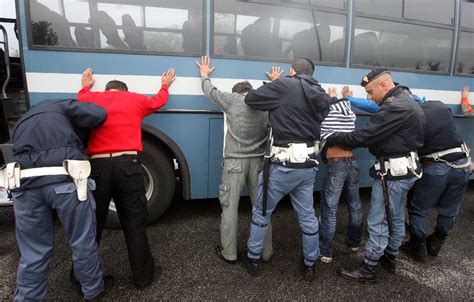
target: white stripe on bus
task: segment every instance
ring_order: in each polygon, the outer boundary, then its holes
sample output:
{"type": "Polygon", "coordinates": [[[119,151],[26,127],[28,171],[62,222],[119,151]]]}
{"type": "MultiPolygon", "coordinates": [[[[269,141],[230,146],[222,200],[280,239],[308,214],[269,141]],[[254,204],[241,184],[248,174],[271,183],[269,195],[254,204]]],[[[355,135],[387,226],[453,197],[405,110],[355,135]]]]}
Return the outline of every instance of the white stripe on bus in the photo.
{"type": "MultiPolygon", "coordinates": [[[[57,73],[40,73],[28,72],[26,75],[29,93],[76,93],[80,90],[81,74],[57,73]]],[[[119,80],[125,82],[128,86],[129,90],[134,92],[151,95],[156,93],[161,85],[161,76],[120,75],[100,74],[95,74],[94,77],[96,81],[92,90],[103,90],[107,82],[113,79],[119,80]]],[[[203,95],[201,87],[201,81],[199,77],[178,77],[170,88],[170,94],[179,95],[203,95]]],[[[419,89],[412,89],[413,93],[428,100],[440,100],[447,104],[460,104],[460,91],[462,87],[458,91],[419,89]]],[[[222,78],[212,78],[212,83],[222,91],[231,92],[232,87],[235,83],[246,80],[242,79],[222,78]]],[[[354,97],[365,98],[366,94],[364,88],[358,85],[349,85],[354,97]]],[[[321,83],[326,90],[330,87],[335,87],[339,93],[344,85],[340,84],[321,83]]],[[[263,84],[263,80],[247,80],[256,88],[263,84]]],[[[474,99],[474,93],[471,91],[470,99],[474,99]]],[[[338,97],[341,97],[340,92],[338,97]]]]}

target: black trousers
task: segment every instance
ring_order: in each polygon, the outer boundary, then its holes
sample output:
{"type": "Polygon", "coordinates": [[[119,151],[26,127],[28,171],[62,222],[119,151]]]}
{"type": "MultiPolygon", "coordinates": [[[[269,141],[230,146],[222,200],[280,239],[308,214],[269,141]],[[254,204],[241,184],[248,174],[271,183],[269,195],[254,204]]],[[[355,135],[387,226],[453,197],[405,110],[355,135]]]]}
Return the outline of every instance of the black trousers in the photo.
{"type": "Polygon", "coordinates": [[[143,173],[140,160],[137,155],[124,155],[115,157],[90,159],[92,168],[91,176],[96,183],[96,189],[93,194],[97,204],[96,214],[97,218],[97,243],[100,244],[101,237],[105,224],[111,199],[113,198],[126,240],[127,249],[134,282],[137,287],[145,287],[153,281],[155,268],[153,256],[152,256],[145,229],[148,215],[146,203],[145,188],[143,173]]]}

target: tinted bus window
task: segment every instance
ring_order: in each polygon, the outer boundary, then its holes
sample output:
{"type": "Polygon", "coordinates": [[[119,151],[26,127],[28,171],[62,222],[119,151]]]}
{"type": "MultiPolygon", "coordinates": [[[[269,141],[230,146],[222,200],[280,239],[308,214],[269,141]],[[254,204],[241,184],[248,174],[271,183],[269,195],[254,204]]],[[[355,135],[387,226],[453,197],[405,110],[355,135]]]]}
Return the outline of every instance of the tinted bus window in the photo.
{"type": "Polygon", "coordinates": [[[461,3],[461,27],[472,29],[474,30],[474,1],[470,0],[463,0],[461,3]]]}
{"type": "Polygon", "coordinates": [[[358,16],[355,23],[355,35],[353,40],[352,61],[353,65],[376,66],[381,65],[391,67],[415,70],[419,70],[448,73],[449,68],[450,56],[452,45],[453,30],[435,27],[411,24],[399,22],[392,22],[358,16]]]}
{"type": "Polygon", "coordinates": [[[261,59],[290,60],[296,57],[306,57],[316,61],[325,62],[344,63],[344,58],[346,15],[283,6],[249,3],[234,1],[217,0],[215,2],[213,54],[217,56],[234,56],[261,59]]]}
{"type": "Polygon", "coordinates": [[[404,18],[413,20],[424,21],[449,25],[454,24],[454,13],[455,5],[454,0],[405,0],[405,4],[404,11],[405,13],[404,18]]]}
{"type": "Polygon", "coordinates": [[[474,32],[466,32],[462,31],[460,33],[459,42],[460,40],[458,51],[458,57],[456,69],[456,73],[469,74],[474,74],[474,32]]]}
{"type": "MultiPolygon", "coordinates": [[[[315,5],[334,8],[343,9],[347,8],[346,7],[346,1],[342,0],[290,0],[286,1],[279,1],[281,2],[307,4],[315,5]]],[[[274,3],[277,1],[268,0],[264,1],[270,3],[274,3]]]]}
{"type": "Polygon", "coordinates": [[[201,0],[147,1],[134,0],[126,1],[115,0],[109,1],[54,0],[30,0],[31,28],[31,38],[33,45],[67,48],[108,49],[182,53],[202,53],[202,11],[203,5],[201,0]]]}
{"type": "Polygon", "coordinates": [[[379,15],[384,16],[388,16],[396,18],[401,18],[402,16],[403,0],[355,0],[354,4],[356,11],[361,13],[379,15]]]}

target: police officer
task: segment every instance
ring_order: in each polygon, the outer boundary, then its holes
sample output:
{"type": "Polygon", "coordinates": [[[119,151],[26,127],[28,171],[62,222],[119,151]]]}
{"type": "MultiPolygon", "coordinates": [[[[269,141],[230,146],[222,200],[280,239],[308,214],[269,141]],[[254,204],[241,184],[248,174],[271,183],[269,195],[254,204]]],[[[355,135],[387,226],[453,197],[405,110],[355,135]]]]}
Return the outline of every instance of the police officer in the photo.
{"type": "Polygon", "coordinates": [[[408,191],[421,174],[421,166],[417,160],[416,150],[423,145],[423,131],[425,120],[424,115],[419,105],[412,101],[409,95],[403,92],[401,87],[394,85],[391,75],[386,68],[378,68],[363,77],[361,84],[368,94],[368,98],[381,105],[380,110],[373,114],[365,127],[350,133],[335,133],[328,138],[326,145],[331,146],[337,145],[347,149],[353,149],[359,147],[368,147],[370,151],[377,159],[370,172],[375,181],[372,187],[371,203],[368,215],[368,225],[369,239],[367,243],[363,263],[356,269],[352,271],[339,269],[338,274],[342,277],[359,281],[376,281],[376,266],[381,261],[384,268],[393,274],[396,269],[395,259],[405,234],[404,212],[406,195],[408,191]],[[389,235],[389,228],[392,234],[389,235]]]}
{"type": "Polygon", "coordinates": [[[415,183],[412,199],[409,204],[410,240],[404,247],[405,251],[417,261],[425,262],[427,255],[437,256],[446,238],[452,229],[464,194],[468,186],[470,166],[469,150],[456,130],[452,114],[449,108],[444,104],[438,101],[430,101],[420,105],[426,117],[426,123],[424,135],[424,145],[418,151],[423,169],[423,177],[415,183]],[[427,218],[432,209],[436,209],[438,214],[436,226],[434,232],[428,236],[427,218]]]}
{"type": "Polygon", "coordinates": [[[14,301],[43,301],[47,292],[48,270],[54,242],[54,231],[53,210],[57,211],[58,216],[68,237],[72,253],[75,275],[81,284],[85,301],[99,299],[104,291],[102,272],[95,236],[96,223],[95,216],[95,202],[90,190],[93,186],[92,180],[87,189],[87,178],[76,178],[76,185],[68,173],[75,177],[70,164],[66,170],[63,166],[64,160],[77,160],[77,171],[86,175],[90,168],[83,143],[86,138],[84,130],[97,127],[105,121],[107,115],[105,109],[93,104],[81,103],[75,100],[51,100],[41,102],[33,107],[17,122],[13,137],[13,161],[17,163],[22,171],[8,170],[9,184],[10,188],[18,186],[14,178],[19,176],[19,186],[12,191],[16,224],[16,236],[21,257],[18,268],[14,301]]]}
{"type": "Polygon", "coordinates": [[[280,78],[281,72],[279,68],[273,68],[272,72],[267,74],[272,82],[248,93],[245,99],[246,104],[255,109],[263,111],[269,111],[269,118],[273,128],[274,139],[271,153],[272,161],[269,166],[267,211],[262,214],[263,198],[263,185],[262,172],[259,176],[259,184],[256,204],[253,209],[250,230],[250,236],[247,243],[248,251],[243,260],[243,264],[249,273],[254,276],[259,274],[259,260],[261,256],[264,241],[271,215],[276,206],[283,196],[289,194],[293,207],[297,214],[302,233],[304,261],[303,276],[305,280],[312,281],[314,277],[314,266],[319,254],[319,244],[318,223],[313,206],[313,189],[317,166],[315,158],[318,150],[316,142],[320,137],[320,124],[329,111],[329,103],[338,99],[329,97],[313,77],[314,67],[313,63],[307,59],[296,59],[291,66],[289,76],[280,78]]]}

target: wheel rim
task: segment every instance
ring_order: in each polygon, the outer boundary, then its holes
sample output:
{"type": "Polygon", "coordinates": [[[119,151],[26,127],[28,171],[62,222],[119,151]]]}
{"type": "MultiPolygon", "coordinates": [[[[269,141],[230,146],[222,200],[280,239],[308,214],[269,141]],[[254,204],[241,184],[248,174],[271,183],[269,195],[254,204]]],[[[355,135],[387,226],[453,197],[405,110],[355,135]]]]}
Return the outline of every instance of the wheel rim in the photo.
{"type": "MultiPolygon", "coordinates": [[[[146,188],[145,194],[147,201],[148,202],[153,194],[155,188],[154,184],[154,180],[149,170],[146,166],[142,164],[142,167],[144,172],[144,176],[145,190],[146,188]]],[[[117,211],[116,208],[114,201],[112,199],[109,205],[109,210],[115,212],[117,211]]]]}

